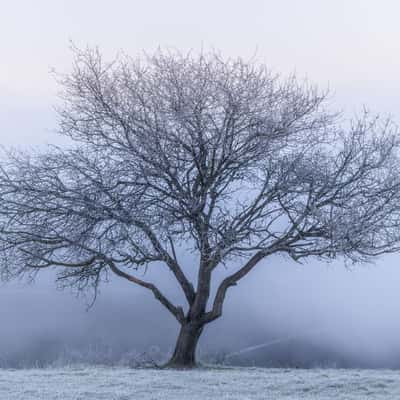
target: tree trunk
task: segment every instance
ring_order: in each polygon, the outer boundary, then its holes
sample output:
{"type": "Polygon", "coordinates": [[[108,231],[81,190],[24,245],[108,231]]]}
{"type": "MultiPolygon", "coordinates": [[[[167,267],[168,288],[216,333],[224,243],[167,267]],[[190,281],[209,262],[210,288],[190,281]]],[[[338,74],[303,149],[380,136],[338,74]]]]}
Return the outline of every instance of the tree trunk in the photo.
{"type": "Polygon", "coordinates": [[[176,344],[174,353],[170,360],[166,365],[166,367],[175,368],[192,368],[196,366],[196,350],[199,338],[203,330],[204,325],[191,322],[189,322],[182,325],[176,344]]]}

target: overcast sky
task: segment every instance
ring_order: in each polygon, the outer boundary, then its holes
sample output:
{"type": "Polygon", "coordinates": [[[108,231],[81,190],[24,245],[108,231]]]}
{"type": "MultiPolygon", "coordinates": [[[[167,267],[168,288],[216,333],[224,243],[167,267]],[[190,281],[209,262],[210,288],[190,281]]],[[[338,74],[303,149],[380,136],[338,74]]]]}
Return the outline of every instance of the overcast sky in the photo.
{"type": "MultiPolygon", "coordinates": [[[[78,46],[98,45],[105,55],[111,57],[121,50],[133,55],[152,50],[159,46],[167,46],[183,50],[216,48],[226,55],[249,58],[256,55],[257,60],[284,74],[295,72],[324,88],[329,87],[333,94],[332,105],[342,109],[349,115],[359,112],[364,104],[374,111],[392,115],[399,123],[400,61],[400,2],[393,0],[316,0],[288,1],[249,0],[245,1],[226,0],[180,1],[92,0],[2,0],[0,13],[0,145],[39,145],[57,140],[54,133],[55,117],[52,108],[56,101],[57,86],[49,70],[68,71],[71,63],[70,40],[78,46]]],[[[262,325],[265,331],[271,325],[278,331],[306,329],[310,326],[328,328],[339,343],[345,342],[348,334],[369,346],[379,341],[389,353],[391,348],[400,348],[400,293],[400,275],[399,256],[381,259],[375,266],[348,271],[340,264],[328,268],[315,263],[302,267],[276,261],[258,271],[232,294],[232,305],[249,292],[248,307],[241,305],[241,310],[250,314],[253,330],[262,325]],[[259,291],[250,289],[258,284],[259,291]]],[[[42,326],[50,327],[57,310],[84,310],[83,304],[77,304],[54,292],[53,286],[43,281],[39,289],[30,289],[25,299],[22,288],[0,288],[0,315],[9,319],[7,334],[19,338],[22,314],[34,295],[38,306],[30,308],[31,321],[45,312],[49,316],[42,326]],[[53,314],[48,308],[48,296],[61,302],[53,314]]],[[[80,324],[85,318],[83,313],[79,318],[80,324]]]]}
{"type": "Polygon", "coordinates": [[[105,54],[111,57],[121,49],[134,56],[143,50],[150,51],[158,46],[170,46],[183,50],[215,47],[227,55],[249,57],[256,54],[259,61],[284,74],[295,71],[323,87],[330,86],[338,107],[343,108],[351,114],[357,112],[363,104],[382,113],[397,114],[396,94],[400,88],[398,73],[400,69],[400,26],[398,19],[400,4],[394,0],[341,0],[329,1],[307,0],[299,1],[289,0],[271,1],[265,0],[231,1],[225,0],[185,1],[181,0],[155,1],[116,0],[112,1],[40,0],[33,2],[26,0],[3,0],[0,15],[0,121],[2,141],[18,143],[23,140],[39,141],[48,134],[53,122],[52,106],[57,89],[53,76],[48,72],[53,68],[59,71],[67,71],[71,61],[71,53],[68,48],[70,40],[79,46],[98,45],[105,54]]]}

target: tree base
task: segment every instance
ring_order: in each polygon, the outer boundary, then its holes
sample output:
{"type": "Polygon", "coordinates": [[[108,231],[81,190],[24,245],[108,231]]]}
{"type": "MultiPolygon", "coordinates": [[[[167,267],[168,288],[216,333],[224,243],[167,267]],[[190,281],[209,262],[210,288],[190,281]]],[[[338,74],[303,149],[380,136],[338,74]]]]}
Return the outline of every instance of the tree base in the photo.
{"type": "Polygon", "coordinates": [[[199,338],[202,332],[204,326],[192,323],[182,324],[176,345],[175,350],[170,360],[165,364],[164,368],[179,369],[192,369],[197,367],[196,358],[196,350],[199,338]]]}
{"type": "Polygon", "coordinates": [[[194,369],[198,367],[199,365],[195,362],[188,363],[184,362],[178,361],[171,359],[171,360],[166,363],[166,364],[162,366],[162,368],[169,369],[185,370],[194,369]]]}

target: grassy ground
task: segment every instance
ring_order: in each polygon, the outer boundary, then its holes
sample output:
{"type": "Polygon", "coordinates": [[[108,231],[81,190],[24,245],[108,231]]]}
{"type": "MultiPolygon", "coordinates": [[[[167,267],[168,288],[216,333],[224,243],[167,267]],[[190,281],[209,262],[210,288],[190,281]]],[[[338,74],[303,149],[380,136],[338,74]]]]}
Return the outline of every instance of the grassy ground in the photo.
{"type": "Polygon", "coordinates": [[[117,368],[71,367],[58,369],[0,370],[0,399],[9,400],[141,400],[199,400],[216,399],[221,400],[274,399],[347,399],[400,399],[400,373],[396,371],[384,370],[284,369],[220,368],[204,368],[196,370],[185,371],[117,368]]]}

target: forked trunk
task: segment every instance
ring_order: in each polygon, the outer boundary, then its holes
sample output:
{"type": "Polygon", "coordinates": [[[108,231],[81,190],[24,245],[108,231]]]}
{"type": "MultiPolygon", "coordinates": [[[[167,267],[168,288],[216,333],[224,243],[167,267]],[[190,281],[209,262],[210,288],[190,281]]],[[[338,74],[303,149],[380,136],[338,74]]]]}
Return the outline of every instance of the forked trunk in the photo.
{"type": "Polygon", "coordinates": [[[166,367],[173,368],[192,368],[196,366],[196,350],[199,338],[203,330],[203,325],[196,323],[190,322],[182,325],[176,344],[174,353],[170,360],[166,365],[166,367]]]}

